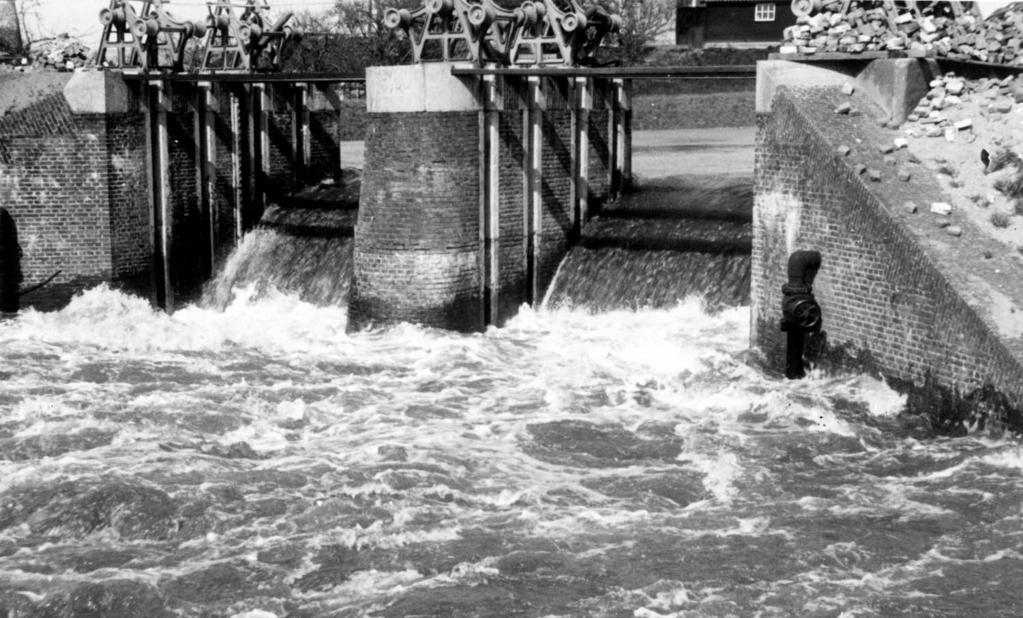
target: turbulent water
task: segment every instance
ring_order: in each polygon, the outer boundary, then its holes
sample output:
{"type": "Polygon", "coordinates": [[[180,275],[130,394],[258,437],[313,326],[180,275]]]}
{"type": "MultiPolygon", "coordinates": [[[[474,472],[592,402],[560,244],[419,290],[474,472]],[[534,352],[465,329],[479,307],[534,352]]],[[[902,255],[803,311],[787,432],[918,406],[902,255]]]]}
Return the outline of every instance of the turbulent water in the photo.
{"type": "Polygon", "coordinates": [[[222,310],[186,308],[169,317],[140,300],[97,287],[56,313],[25,312],[0,327],[0,615],[27,616],[671,616],[759,616],[1016,615],[1023,572],[1023,452],[1014,440],[978,435],[954,439],[937,436],[886,384],[870,376],[819,376],[787,383],[747,361],[748,309],[729,309],[708,315],[694,299],[664,310],[600,313],[524,310],[505,328],[467,336],[409,326],[346,335],[344,309],[315,307],[287,294],[242,292],[222,310]]]}
{"type": "Polygon", "coordinates": [[[338,184],[313,186],[280,199],[269,206],[255,229],[246,234],[213,280],[206,285],[203,305],[223,309],[233,301],[236,287],[248,286],[251,294],[261,297],[278,292],[290,293],[303,301],[317,305],[342,306],[346,303],[352,274],[353,238],[361,186],[361,172],[345,169],[338,184]]]}
{"type": "Polygon", "coordinates": [[[602,209],[584,228],[580,239],[563,261],[548,293],[548,305],[582,307],[597,311],[646,307],[671,307],[688,295],[700,295],[711,307],[749,304],[753,194],[752,179],[708,176],[673,176],[643,182],[641,190],[626,193],[602,209]]]}

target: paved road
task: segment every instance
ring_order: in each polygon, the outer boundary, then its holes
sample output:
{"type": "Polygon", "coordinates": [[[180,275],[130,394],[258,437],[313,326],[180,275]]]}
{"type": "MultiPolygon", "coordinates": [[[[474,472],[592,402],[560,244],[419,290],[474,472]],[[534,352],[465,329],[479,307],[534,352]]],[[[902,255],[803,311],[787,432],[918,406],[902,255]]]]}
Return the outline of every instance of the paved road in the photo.
{"type": "MultiPolygon", "coordinates": [[[[680,175],[747,176],[753,175],[754,127],[729,128],[688,129],[647,131],[635,131],[633,135],[633,174],[640,178],[653,178],[680,175]]],[[[364,158],[363,141],[341,143],[342,166],[362,169],[364,158]]]]}

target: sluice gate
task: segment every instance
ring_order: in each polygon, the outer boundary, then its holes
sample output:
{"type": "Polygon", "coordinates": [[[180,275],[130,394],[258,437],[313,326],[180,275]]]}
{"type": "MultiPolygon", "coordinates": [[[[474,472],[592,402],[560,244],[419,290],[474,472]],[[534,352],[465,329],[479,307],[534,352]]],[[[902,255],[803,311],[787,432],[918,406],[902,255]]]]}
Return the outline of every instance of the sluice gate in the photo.
{"type": "Polygon", "coordinates": [[[361,87],[362,79],[354,76],[229,74],[225,75],[146,75],[124,76],[127,82],[134,85],[146,114],[149,188],[153,229],[153,280],[156,305],[171,310],[182,301],[194,300],[204,282],[212,275],[215,266],[248,230],[258,223],[268,205],[319,181],[340,182],[342,164],[339,147],[340,105],[348,87],[361,87]]]}
{"type": "Polygon", "coordinates": [[[619,22],[614,16],[573,3],[531,2],[509,12],[491,3],[431,2],[413,13],[388,12],[388,24],[406,29],[417,53],[414,65],[370,68],[366,75],[259,73],[297,33],[259,13],[265,2],[246,0],[242,14],[228,13],[230,2],[211,2],[206,25],[176,21],[157,0],[112,0],[102,15],[105,26],[100,58],[105,70],[54,74],[53,80],[12,75],[4,91],[33,90],[0,119],[0,165],[8,178],[9,208],[24,239],[26,281],[40,281],[59,270],[52,308],[83,288],[104,280],[150,295],[155,305],[170,310],[198,299],[205,284],[246,232],[258,224],[266,208],[313,184],[344,181],[340,144],[347,98],[366,95],[366,161],[350,266],[349,323],[353,327],[404,321],[475,331],[508,320],[523,303],[540,303],[563,256],[595,209],[630,183],[631,171],[631,79],[753,74],[751,67],[595,68],[594,51],[619,22]],[[181,71],[182,40],[204,38],[203,71],[181,71]]]}

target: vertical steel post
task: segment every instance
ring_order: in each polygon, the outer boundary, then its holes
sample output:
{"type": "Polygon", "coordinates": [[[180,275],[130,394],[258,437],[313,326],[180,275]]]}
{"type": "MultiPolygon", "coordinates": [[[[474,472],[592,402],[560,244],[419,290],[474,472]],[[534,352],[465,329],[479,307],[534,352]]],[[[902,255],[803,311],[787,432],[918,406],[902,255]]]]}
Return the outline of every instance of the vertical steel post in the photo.
{"type": "Polygon", "coordinates": [[[481,181],[481,211],[480,215],[481,257],[481,292],[483,317],[482,324],[487,325],[499,323],[500,293],[501,286],[499,258],[500,238],[499,152],[500,148],[499,123],[499,111],[501,107],[501,100],[496,76],[488,75],[483,77],[483,109],[480,113],[481,123],[480,143],[481,181]]]}
{"type": "Polygon", "coordinates": [[[213,271],[215,256],[215,217],[212,206],[213,189],[212,184],[215,171],[212,162],[214,156],[213,149],[213,127],[215,103],[213,98],[211,82],[198,82],[196,92],[194,131],[197,137],[196,142],[197,181],[203,242],[202,261],[203,276],[208,277],[213,271]]]}
{"type": "Polygon", "coordinates": [[[305,185],[307,180],[307,169],[309,158],[309,125],[308,102],[308,86],[304,83],[298,83],[295,88],[292,100],[293,154],[293,174],[296,187],[301,187],[305,185]]]}
{"type": "Polygon", "coordinates": [[[244,232],[243,221],[245,194],[243,179],[244,173],[241,154],[243,142],[241,117],[242,113],[242,99],[236,90],[228,89],[230,139],[229,140],[230,156],[230,170],[231,204],[233,215],[233,235],[236,242],[240,240],[244,232]]]}
{"type": "Polygon", "coordinates": [[[542,119],[543,95],[539,76],[529,76],[527,80],[526,141],[526,153],[527,185],[528,196],[526,200],[527,208],[525,219],[526,224],[527,264],[527,303],[534,305],[541,300],[540,279],[538,271],[539,256],[542,246],[542,119]]]}
{"type": "Polygon", "coordinates": [[[252,206],[253,211],[246,223],[246,229],[253,227],[258,221],[265,209],[266,203],[266,195],[269,185],[269,154],[268,131],[269,127],[268,112],[270,105],[266,83],[254,83],[252,90],[252,124],[251,128],[252,142],[252,163],[254,180],[252,206]]]}
{"type": "Polygon", "coordinates": [[[607,130],[608,166],[607,172],[608,188],[608,197],[612,198],[617,194],[620,187],[619,168],[617,160],[618,154],[618,132],[616,106],[613,85],[610,80],[602,80],[601,94],[604,108],[608,110],[607,130]]]}
{"type": "Polygon", "coordinates": [[[573,104],[573,115],[575,122],[573,169],[575,188],[575,198],[574,215],[576,220],[575,231],[577,235],[581,235],[581,231],[589,216],[588,208],[589,196],[589,114],[592,107],[592,81],[588,78],[578,76],[575,80],[576,89],[573,104]]]}
{"type": "Polygon", "coordinates": [[[172,227],[172,218],[170,210],[170,177],[169,140],[167,124],[167,112],[170,106],[168,87],[163,81],[154,81],[147,86],[147,112],[149,129],[148,133],[149,171],[151,194],[151,216],[153,240],[153,288],[155,304],[168,311],[174,311],[174,292],[171,279],[172,227]]]}
{"type": "Polygon", "coordinates": [[[619,182],[618,190],[631,186],[632,177],[631,166],[632,148],[631,121],[632,115],[630,91],[631,87],[631,81],[615,78],[614,83],[614,89],[617,131],[616,140],[616,165],[619,182]]]}

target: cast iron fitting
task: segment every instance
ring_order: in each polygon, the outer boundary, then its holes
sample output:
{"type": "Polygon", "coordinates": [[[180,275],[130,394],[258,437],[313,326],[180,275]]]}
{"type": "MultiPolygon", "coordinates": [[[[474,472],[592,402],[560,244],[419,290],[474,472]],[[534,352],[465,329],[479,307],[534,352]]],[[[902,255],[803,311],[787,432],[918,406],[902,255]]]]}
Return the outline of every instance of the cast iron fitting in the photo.
{"type": "Polygon", "coordinates": [[[796,251],[790,255],[788,263],[788,283],[782,286],[782,316],[781,327],[783,331],[795,328],[808,332],[815,332],[820,330],[822,323],[821,310],[812,293],[812,285],[821,264],[821,254],[816,251],[796,251]]]}
{"type": "Polygon", "coordinates": [[[815,251],[796,251],[790,255],[788,263],[788,282],[783,287],[781,330],[786,331],[785,376],[790,379],[799,379],[805,377],[804,357],[805,338],[807,333],[820,331],[822,324],[821,310],[812,293],[812,284],[821,264],[820,252],[815,251]]]}
{"type": "Polygon", "coordinates": [[[783,331],[795,328],[808,332],[816,332],[820,330],[822,324],[821,309],[811,293],[789,293],[783,286],[783,293],[782,310],[783,314],[781,327],[783,331]]]}

